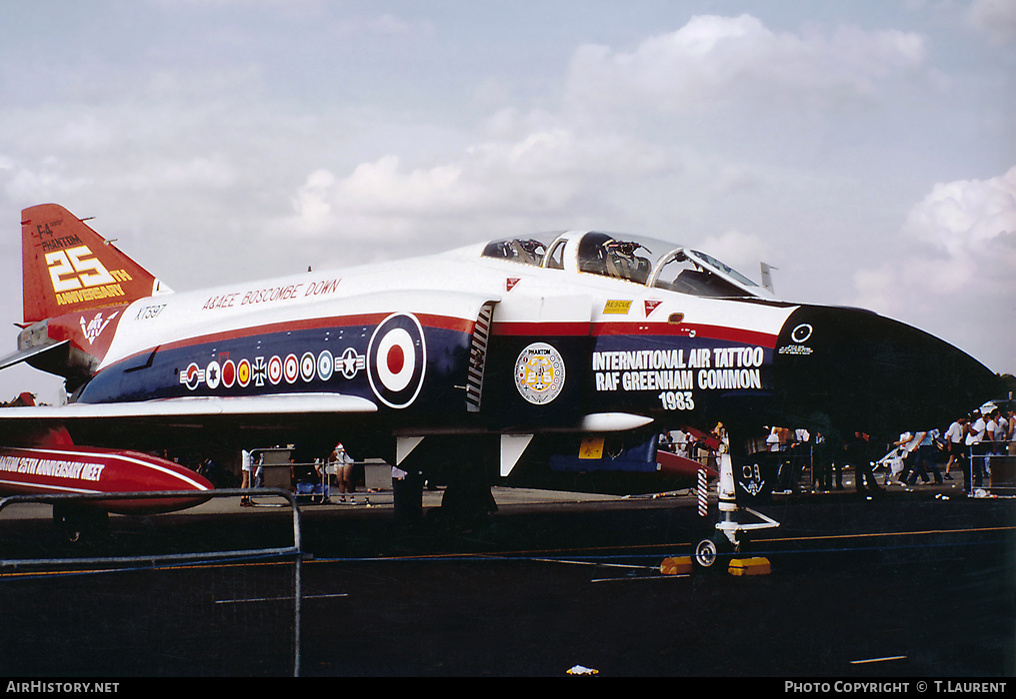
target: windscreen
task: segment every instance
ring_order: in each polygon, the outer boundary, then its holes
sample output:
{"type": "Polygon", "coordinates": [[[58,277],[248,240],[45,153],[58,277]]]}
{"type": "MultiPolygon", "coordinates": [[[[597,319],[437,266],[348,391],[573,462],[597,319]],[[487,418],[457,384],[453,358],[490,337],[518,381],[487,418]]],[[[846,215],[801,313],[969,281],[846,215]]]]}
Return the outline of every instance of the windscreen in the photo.
{"type": "Polygon", "coordinates": [[[655,271],[651,286],[693,295],[712,297],[742,297],[751,296],[760,297],[766,295],[758,285],[732,268],[713,257],[697,251],[678,248],[667,255],[660,263],[655,271]]]}
{"type": "Polygon", "coordinates": [[[681,247],[673,243],[638,236],[597,232],[588,232],[577,235],[560,236],[557,232],[491,241],[483,250],[483,257],[509,260],[528,265],[553,269],[566,268],[561,257],[566,243],[573,248],[578,271],[691,295],[713,297],[769,297],[759,285],[716,258],[701,252],[681,247]]]}

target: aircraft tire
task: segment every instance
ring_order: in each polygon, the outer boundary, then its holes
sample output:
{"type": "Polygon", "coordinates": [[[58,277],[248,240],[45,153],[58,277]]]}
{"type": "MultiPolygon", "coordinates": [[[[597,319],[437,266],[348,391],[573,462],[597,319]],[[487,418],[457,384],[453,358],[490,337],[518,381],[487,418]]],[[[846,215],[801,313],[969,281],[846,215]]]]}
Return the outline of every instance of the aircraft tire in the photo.
{"type": "Polygon", "coordinates": [[[733,552],[733,548],[725,535],[720,532],[715,532],[710,536],[700,539],[696,545],[693,556],[693,560],[696,566],[703,570],[714,570],[723,567],[716,564],[726,558],[733,552]]]}

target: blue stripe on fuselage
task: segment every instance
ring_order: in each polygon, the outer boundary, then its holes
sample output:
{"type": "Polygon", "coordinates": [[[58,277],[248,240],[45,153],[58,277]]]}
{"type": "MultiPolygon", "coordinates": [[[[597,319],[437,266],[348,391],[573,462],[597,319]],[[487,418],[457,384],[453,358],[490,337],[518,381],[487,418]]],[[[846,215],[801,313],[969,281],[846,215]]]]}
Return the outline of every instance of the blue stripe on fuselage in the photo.
{"type": "MultiPolygon", "coordinates": [[[[238,396],[301,392],[334,392],[376,400],[367,378],[368,344],[377,324],[271,332],[261,335],[201,342],[140,353],[98,372],[83,389],[78,400],[85,403],[103,403],[200,396],[238,396]]],[[[424,334],[427,350],[427,366],[423,389],[412,407],[441,404],[443,409],[464,409],[464,392],[454,387],[465,385],[471,335],[458,330],[445,328],[425,327],[424,334]]]]}

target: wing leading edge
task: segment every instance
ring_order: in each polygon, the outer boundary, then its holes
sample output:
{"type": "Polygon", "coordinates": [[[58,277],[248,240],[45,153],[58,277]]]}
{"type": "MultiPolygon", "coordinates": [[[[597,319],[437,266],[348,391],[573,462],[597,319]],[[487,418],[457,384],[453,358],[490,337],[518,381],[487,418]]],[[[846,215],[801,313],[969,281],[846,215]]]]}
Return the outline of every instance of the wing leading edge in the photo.
{"type": "Polygon", "coordinates": [[[76,403],[63,406],[39,406],[7,408],[0,411],[0,420],[26,420],[59,421],[164,418],[240,417],[256,415],[262,417],[275,415],[364,414],[377,412],[377,405],[365,398],[335,393],[302,393],[236,397],[191,397],[131,402],[92,404],[76,403]]]}

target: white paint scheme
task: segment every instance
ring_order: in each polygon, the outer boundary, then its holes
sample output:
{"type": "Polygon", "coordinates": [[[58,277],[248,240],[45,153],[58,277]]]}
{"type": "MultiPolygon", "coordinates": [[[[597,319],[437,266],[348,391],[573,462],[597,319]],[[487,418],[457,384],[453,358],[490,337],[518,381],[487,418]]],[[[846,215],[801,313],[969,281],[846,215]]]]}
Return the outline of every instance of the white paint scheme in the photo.
{"type": "Polygon", "coordinates": [[[376,412],[377,406],[367,399],[334,393],[296,393],[230,397],[189,397],[144,401],[92,404],[76,403],[57,407],[41,406],[5,408],[2,416],[13,419],[79,419],[88,418],[103,419],[161,417],[192,417],[226,415],[293,414],[340,414],[376,412]]]}
{"type": "Polygon", "coordinates": [[[533,438],[534,434],[523,434],[517,435],[505,434],[501,436],[500,457],[500,475],[505,478],[510,474],[512,470],[533,438]]]}
{"type": "MultiPolygon", "coordinates": [[[[760,287],[755,299],[721,299],[689,294],[579,270],[581,246],[585,235],[600,235],[573,230],[548,239],[542,266],[482,255],[489,244],[479,244],[425,257],[331,271],[315,271],[258,282],[229,284],[198,291],[161,293],[134,301],[121,313],[108,348],[95,371],[100,371],[118,362],[184,344],[251,335],[298,328],[310,322],[328,331],[328,319],[335,318],[337,325],[347,325],[360,316],[384,316],[399,312],[459,319],[467,329],[475,322],[484,304],[494,304],[490,336],[514,331],[540,335],[542,326],[578,336],[599,335],[599,326],[623,324],[624,335],[652,334],[661,326],[677,326],[690,337],[715,329],[775,338],[796,305],[770,301],[760,287]]],[[[132,417],[140,418],[226,416],[375,413],[379,406],[370,399],[335,393],[288,393],[264,396],[254,393],[237,398],[189,397],[114,404],[72,404],[60,409],[39,408],[7,411],[9,417],[69,419],[132,417]]],[[[653,422],[645,416],[620,413],[586,415],[570,428],[582,432],[626,431],[653,422]]],[[[662,260],[682,249],[676,244],[645,240],[654,247],[653,260],[662,260]]],[[[414,446],[399,440],[400,461],[414,446]]],[[[415,434],[396,430],[396,435],[410,438],[415,434]]]]}
{"type": "MultiPolygon", "coordinates": [[[[775,335],[797,306],[734,302],[690,295],[578,271],[572,254],[565,270],[540,268],[512,261],[481,257],[482,244],[432,256],[326,272],[311,272],[254,283],[226,285],[199,291],[167,293],[134,302],[124,313],[109,350],[99,368],[163,344],[241,330],[321,318],[385,312],[403,308],[416,313],[433,313],[473,321],[483,302],[496,301],[493,325],[516,322],[582,322],[602,323],[623,322],[665,323],[672,313],[681,313],[686,326],[721,324],[747,331],[775,335]],[[243,303],[243,299],[264,289],[294,288],[293,297],[255,304],[243,303]],[[607,301],[613,300],[632,301],[628,312],[623,315],[604,313],[607,301]],[[233,298],[232,307],[205,308],[218,298],[233,298]],[[338,281],[332,292],[313,294],[314,286],[338,281]],[[165,305],[155,317],[145,317],[145,310],[165,305]],[[659,303],[647,318],[644,302],[659,303]],[[505,287],[508,279],[518,280],[510,291],[505,287]]],[[[567,239],[570,246],[578,234],[571,233],[567,239]]]]}

